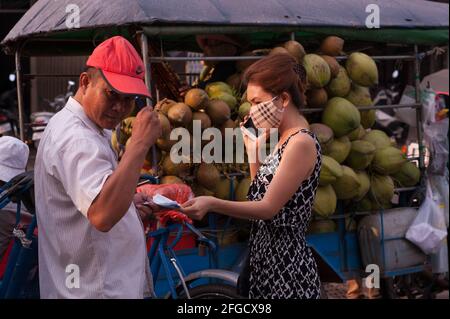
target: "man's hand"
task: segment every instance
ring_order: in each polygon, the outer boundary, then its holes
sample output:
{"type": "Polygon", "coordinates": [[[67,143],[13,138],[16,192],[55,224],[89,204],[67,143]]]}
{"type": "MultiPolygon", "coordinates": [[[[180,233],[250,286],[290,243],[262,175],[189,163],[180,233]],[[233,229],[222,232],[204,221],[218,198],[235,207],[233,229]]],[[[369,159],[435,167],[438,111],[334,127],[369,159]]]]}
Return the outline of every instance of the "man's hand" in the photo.
{"type": "Polygon", "coordinates": [[[149,218],[153,216],[156,212],[160,211],[160,209],[158,205],[154,204],[151,198],[143,193],[135,193],[133,201],[142,220],[144,221],[149,218]]]}
{"type": "Polygon", "coordinates": [[[162,130],[158,115],[150,106],[146,106],[137,114],[136,118],[133,123],[132,134],[132,143],[136,145],[141,145],[148,148],[153,145],[156,141],[162,134],[162,130]]]}

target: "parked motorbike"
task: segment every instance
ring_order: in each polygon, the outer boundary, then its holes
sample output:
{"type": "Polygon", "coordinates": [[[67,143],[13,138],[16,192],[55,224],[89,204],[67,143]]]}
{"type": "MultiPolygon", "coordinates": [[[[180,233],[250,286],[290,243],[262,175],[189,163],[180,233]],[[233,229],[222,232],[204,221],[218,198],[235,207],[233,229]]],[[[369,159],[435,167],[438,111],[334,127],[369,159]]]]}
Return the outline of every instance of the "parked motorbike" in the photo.
{"type": "Polygon", "coordinates": [[[49,122],[51,118],[65,106],[69,98],[74,95],[75,82],[69,80],[66,92],[67,93],[56,96],[53,100],[44,99],[48,105],[48,109],[52,111],[35,112],[31,114],[30,119],[31,123],[29,125],[32,130],[32,140],[34,144],[35,148],[37,148],[46,126],[49,122]]]}

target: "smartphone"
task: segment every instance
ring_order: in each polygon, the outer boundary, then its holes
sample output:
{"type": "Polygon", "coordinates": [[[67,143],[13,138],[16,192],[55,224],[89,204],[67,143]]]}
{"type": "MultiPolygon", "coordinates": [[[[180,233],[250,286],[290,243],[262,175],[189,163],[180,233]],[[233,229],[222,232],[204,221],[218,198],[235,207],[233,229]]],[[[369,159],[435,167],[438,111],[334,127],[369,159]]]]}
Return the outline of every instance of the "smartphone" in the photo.
{"type": "Polygon", "coordinates": [[[255,140],[258,138],[259,130],[255,127],[254,123],[251,118],[250,116],[243,125],[243,130],[245,130],[247,135],[251,138],[255,140]]]}

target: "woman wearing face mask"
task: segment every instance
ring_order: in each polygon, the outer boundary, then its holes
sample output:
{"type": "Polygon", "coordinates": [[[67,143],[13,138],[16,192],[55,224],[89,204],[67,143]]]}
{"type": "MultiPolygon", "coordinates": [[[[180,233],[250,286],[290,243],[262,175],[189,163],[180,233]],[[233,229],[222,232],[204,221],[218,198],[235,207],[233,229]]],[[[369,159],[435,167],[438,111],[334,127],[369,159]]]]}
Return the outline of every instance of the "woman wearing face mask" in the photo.
{"type": "MultiPolygon", "coordinates": [[[[274,151],[261,164],[259,160],[250,164],[251,183],[247,202],[228,201],[208,196],[194,198],[183,205],[183,212],[195,219],[201,219],[209,211],[219,213],[233,217],[253,220],[249,244],[249,259],[239,279],[240,292],[251,298],[293,298],[316,299],[320,298],[320,283],[316,263],[304,237],[311,218],[311,211],[318,183],[321,164],[321,152],[318,140],[308,129],[308,123],[301,113],[305,99],[304,95],[306,78],[304,70],[289,54],[276,54],[264,58],[251,65],[244,74],[244,79],[247,84],[247,98],[251,103],[250,116],[257,129],[278,128],[279,140],[274,151]]],[[[247,152],[253,147],[259,148],[259,141],[244,135],[244,141],[247,152]]]]}

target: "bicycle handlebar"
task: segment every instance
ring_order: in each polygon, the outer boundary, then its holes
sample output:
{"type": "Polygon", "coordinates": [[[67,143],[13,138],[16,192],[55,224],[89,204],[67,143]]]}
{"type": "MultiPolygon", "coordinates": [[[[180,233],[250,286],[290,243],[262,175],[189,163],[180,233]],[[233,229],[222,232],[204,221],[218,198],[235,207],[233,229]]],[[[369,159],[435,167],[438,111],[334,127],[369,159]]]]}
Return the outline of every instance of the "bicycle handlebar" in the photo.
{"type": "Polygon", "coordinates": [[[191,224],[187,223],[184,223],[184,224],[190,231],[196,235],[197,235],[199,241],[209,246],[212,252],[215,252],[217,248],[215,243],[202,234],[202,233],[191,224]]]}
{"type": "Polygon", "coordinates": [[[183,225],[191,232],[196,235],[199,242],[204,244],[208,246],[213,253],[218,249],[215,243],[205,236],[197,229],[192,225],[188,223],[182,223],[182,224],[178,223],[174,223],[167,226],[159,229],[150,233],[149,236],[156,238],[156,237],[161,236],[165,233],[173,230],[177,230],[177,234],[175,238],[167,247],[172,248],[178,243],[182,236],[183,229],[183,225]]]}

